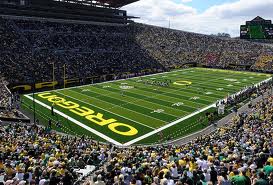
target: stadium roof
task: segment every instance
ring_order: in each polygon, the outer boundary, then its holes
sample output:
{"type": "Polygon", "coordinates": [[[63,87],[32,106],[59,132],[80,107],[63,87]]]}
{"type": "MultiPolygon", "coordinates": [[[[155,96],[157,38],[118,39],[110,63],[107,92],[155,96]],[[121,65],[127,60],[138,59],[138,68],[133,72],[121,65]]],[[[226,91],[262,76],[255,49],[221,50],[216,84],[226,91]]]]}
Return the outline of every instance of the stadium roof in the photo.
{"type": "MultiPolygon", "coordinates": [[[[127,5],[134,2],[139,1],[137,0],[47,0],[47,2],[54,1],[60,2],[73,3],[85,5],[102,6],[107,6],[115,8],[119,8],[123,6],[127,5]]],[[[40,1],[42,0],[37,0],[40,1]]],[[[30,0],[32,1],[34,0],[30,0]]],[[[46,2],[45,0],[44,2],[46,2]]]]}
{"type": "Polygon", "coordinates": [[[102,3],[106,3],[110,5],[111,7],[115,7],[116,8],[124,6],[137,1],[139,0],[96,0],[102,3]]]}
{"type": "Polygon", "coordinates": [[[261,18],[263,17],[258,16],[256,17],[251,21],[264,21],[266,19],[261,18]]]}

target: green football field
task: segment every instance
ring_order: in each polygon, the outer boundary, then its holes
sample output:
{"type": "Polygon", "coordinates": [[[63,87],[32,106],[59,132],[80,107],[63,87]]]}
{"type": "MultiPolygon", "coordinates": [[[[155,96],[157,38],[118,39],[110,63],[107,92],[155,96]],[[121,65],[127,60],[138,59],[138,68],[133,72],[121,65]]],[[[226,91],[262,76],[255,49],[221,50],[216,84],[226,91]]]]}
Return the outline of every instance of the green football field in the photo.
{"type": "MultiPolygon", "coordinates": [[[[160,143],[170,139],[175,139],[195,132],[207,126],[208,122],[205,118],[204,113],[214,111],[216,102],[223,99],[228,95],[235,94],[247,87],[269,79],[272,75],[258,73],[199,68],[188,68],[190,69],[177,70],[169,72],[121,80],[62,89],[37,93],[34,96],[36,115],[40,121],[46,125],[48,119],[53,119],[53,129],[73,135],[91,137],[99,141],[106,141],[117,145],[128,146],[134,144],[147,144],[160,143]],[[168,82],[170,85],[166,87],[150,84],[155,81],[162,83],[168,82]],[[61,126],[55,125],[58,120],[61,126]],[[51,115],[52,107],[55,113],[51,115]]],[[[23,107],[26,111],[33,112],[33,99],[32,94],[23,96],[23,107]]]]}

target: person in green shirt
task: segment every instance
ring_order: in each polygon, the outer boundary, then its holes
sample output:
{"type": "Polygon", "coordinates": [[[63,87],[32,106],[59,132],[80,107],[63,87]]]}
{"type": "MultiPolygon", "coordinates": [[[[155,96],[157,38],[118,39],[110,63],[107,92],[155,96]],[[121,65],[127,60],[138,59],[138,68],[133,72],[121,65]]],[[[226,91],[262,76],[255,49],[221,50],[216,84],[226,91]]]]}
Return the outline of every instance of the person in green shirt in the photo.
{"type": "Polygon", "coordinates": [[[266,176],[268,177],[269,176],[272,171],[273,173],[273,166],[270,165],[270,162],[266,162],[266,164],[263,169],[263,171],[264,171],[266,176]]]}
{"type": "Polygon", "coordinates": [[[258,178],[256,182],[255,181],[254,185],[269,185],[268,181],[266,179],[265,181],[265,176],[264,172],[260,172],[258,176],[258,178]]]}
{"type": "Polygon", "coordinates": [[[234,175],[231,179],[232,184],[235,185],[246,185],[246,178],[243,176],[239,175],[239,173],[236,169],[234,172],[234,175]]]}

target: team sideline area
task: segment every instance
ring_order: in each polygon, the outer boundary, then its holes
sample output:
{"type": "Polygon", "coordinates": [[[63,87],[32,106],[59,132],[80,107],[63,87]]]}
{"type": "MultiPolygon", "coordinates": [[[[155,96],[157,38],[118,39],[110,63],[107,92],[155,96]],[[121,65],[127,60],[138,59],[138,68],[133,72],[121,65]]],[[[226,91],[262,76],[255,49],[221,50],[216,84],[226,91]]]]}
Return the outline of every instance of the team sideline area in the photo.
{"type": "MultiPolygon", "coordinates": [[[[37,93],[34,96],[36,107],[36,112],[41,120],[52,120],[55,129],[71,134],[80,136],[85,135],[100,141],[108,141],[116,145],[123,146],[128,146],[132,144],[152,144],[182,137],[197,131],[208,126],[209,122],[205,113],[216,111],[216,103],[238,93],[262,82],[271,79],[271,75],[267,74],[214,69],[196,68],[189,68],[170,72],[102,83],[62,89],[37,93]],[[56,126],[58,122],[63,124],[56,126]]],[[[33,111],[33,94],[23,95],[23,108],[27,110],[33,111]]]]}

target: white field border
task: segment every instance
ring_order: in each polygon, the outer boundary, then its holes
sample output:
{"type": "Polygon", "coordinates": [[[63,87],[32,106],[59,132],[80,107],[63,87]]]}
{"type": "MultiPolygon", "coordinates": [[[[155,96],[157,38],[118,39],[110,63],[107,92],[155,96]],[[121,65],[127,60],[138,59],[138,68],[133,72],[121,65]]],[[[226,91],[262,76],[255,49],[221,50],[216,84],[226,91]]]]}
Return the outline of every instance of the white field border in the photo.
{"type": "MultiPolygon", "coordinates": [[[[207,110],[213,107],[216,107],[216,102],[204,108],[203,108],[188,115],[161,127],[141,136],[123,144],[101,133],[96,130],[91,128],[75,119],[55,109],[53,111],[57,113],[63,117],[66,118],[72,122],[85,129],[114,144],[121,147],[127,147],[137,142],[155,134],[166,129],[179,123],[198,114],[207,110]]],[[[170,73],[182,71],[186,71],[194,69],[198,69],[198,67],[196,68],[191,68],[183,69],[172,71],[165,72],[152,74],[143,76],[144,77],[149,76],[153,76],[157,75],[170,73]]],[[[39,104],[44,107],[50,110],[51,110],[51,107],[47,105],[36,99],[34,99],[34,102],[39,104]]],[[[67,89],[79,88],[94,85],[96,84],[87,84],[85,85],[78,86],[66,88],[64,89],[67,89]]],[[[108,81],[99,83],[100,84],[115,82],[119,81],[123,81],[129,78],[124,78],[126,79],[121,79],[108,81]]],[[[256,84],[253,86],[257,86],[272,79],[272,75],[271,77],[256,84]]],[[[249,86],[244,89],[230,96],[235,96],[247,90],[249,86]]],[[[32,94],[26,94],[28,95],[24,95],[24,96],[33,101],[33,97],[29,96],[32,94]]],[[[242,73],[248,73],[253,75],[254,73],[253,72],[243,72],[239,71],[242,73]]],[[[128,79],[140,78],[140,76],[130,78],[128,79]]],[[[261,74],[266,75],[268,74],[260,73],[255,73],[256,74],[261,74]]],[[[46,92],[52,92],[52,90],[48,91],[43,91],[46,92]]],[[[219,101],[226,100],[224,99],[223,99],[219,101]]],[[[59,90],[54,90],[57,91],[59,90]]],[[[39,93],[34,93],[37,94],[39,93]]]]}
{"type": "Polygon", "coordinates": [[[204,111],[208,110],[209,108],[216,107],[216,103],[214,103],[204,108],[194,112],[190,114],[175,121],[161,127],[153,131],[139,137],[132,140],[128,142],[123,144],[123,146],[129,146],[139,141],[155,134],[166,129],[179,123],[182,121],[183,121],[204,111]]]}

